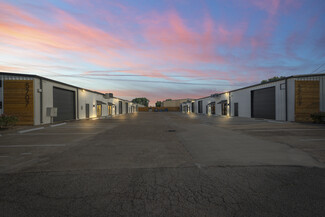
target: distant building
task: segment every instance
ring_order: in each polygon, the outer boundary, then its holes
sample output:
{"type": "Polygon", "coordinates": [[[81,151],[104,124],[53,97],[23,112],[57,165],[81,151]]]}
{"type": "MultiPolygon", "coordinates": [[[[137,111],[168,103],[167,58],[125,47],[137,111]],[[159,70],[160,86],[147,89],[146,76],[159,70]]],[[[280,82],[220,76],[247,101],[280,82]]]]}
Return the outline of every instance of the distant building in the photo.
{"type": "Polygon", "coordinates": [[[163,101],[161,107],[180,107],[183,102],[187,102],[189,100],[191,101],[193,99],[177,99],[175,100],[167,100],[163,101]]]}

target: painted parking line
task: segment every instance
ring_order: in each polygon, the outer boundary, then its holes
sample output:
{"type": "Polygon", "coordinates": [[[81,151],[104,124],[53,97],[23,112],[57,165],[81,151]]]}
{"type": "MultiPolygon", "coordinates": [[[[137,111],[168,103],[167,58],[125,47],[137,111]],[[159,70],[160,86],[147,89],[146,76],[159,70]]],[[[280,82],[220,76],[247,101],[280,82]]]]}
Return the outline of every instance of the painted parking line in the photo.
{"type": "Polygon", "coordinates": [[[60,129],[77,129],[81,128],[84,129],[82,128],[87,129],[104,129],[105,127],[108,128],[107,125],[105,125],[101,127],[89,126],[90,127],[84,126],[69,126],[65,127],[64,125],[64,127],[60,127],[60,129]]]}
{"type": "Polygon", "coordinates": [[[40,128],[35,128],[31,129],[18,131],[18,133],[20,133],[21,134],[30,132],[40,130],[45,128],[43,127],[38,127],[40,128]]]}
{"type": "Polygon", "coordinates": [[[325,139],[302,139],[299,141],[325,141],[325,139]]]}
{"type": "Polygon", "coordinates": [[[281,121],[275,121],[269,120],[267,122],[274,123],[283,124],[287,122],[281,121]]]}
{"type": "Polygon", "coordinates": [[[63,147],[67,145],[65,144],[45,144],[41,145],[0,145],[0,148],[23,148],[27,147],[25,148],[32,147],[63,147]]]}
{"type": "Polygon", "coordinates": [[[325,129],[251,129],[253,130],[249,130],[247,131],[260,132],[271,132],[286,131],[324,131],[325,129]]]}
{"type": "Polygon", "coordinates": [[[49,126],[51,127],[56,127],[61,126],[67,124],[65,122],[63,123],[52,125],[49,126]]]}
{"type": "Polygon", "coordinates": [[[95,135],[99,133],[29,133],[27,134],[6,134],[9,135],[14,135],[29,136],[44,136],[59,135],[95,135]]]}

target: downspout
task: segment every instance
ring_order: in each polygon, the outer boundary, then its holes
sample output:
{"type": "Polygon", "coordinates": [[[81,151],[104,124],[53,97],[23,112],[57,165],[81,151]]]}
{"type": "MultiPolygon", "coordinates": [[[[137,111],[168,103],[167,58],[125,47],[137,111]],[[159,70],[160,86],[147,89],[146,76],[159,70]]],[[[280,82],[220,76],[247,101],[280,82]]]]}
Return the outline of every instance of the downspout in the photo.
{"type": "Polygon", "coordinates": [[[77,86],[77,120],[79,120],[79,89],[77,86]]]}
{"type": "Polygon", "coordinates": [[[40,78],[40,91],[41,89],[40,94],[40,124],[43,124],[43,91],[42,78],[40,78]]]}
{"type": "Polygon", "coordinates": [[[284,120],[288,121],[288,92],[287,81],[287,77],[285,80],[285,103],[286,115],[286,119],[284,120]]]}
{"type": "Polygon", "coordinates": [[[1,94],[2,106],[1,110],[2,108],[2,113],[0,113],[0,115],[3,114],[4,114],[4,76],[2,75],[1,74],[0,87],[1,85],[0,89],[2,89],[1,94]]]}

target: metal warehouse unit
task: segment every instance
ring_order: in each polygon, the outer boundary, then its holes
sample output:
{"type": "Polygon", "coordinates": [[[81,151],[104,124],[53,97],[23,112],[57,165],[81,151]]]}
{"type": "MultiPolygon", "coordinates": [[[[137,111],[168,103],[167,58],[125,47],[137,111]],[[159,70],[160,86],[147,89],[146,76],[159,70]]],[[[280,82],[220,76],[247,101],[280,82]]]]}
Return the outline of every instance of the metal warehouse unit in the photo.
{"type": "MultiPolygon", "coordinates": [[[[111,94],[105,94],[81,88],[60,82],[34,75],[7,73],[0,73],[0,114],[9,114],[18,116],[19,120],[18,125],[33,125],[48,124],[54,122],[78,119],[82,119],[125,114],[122,110],[122,106],[118,103],[127,101],[115,97],[111,94]]],[[[136,109],[129,109],[126,111],[136,112],[136,109]]],[[[130,106],[137,106],[131,103],[130,106]]]]}
{"type": "Polygon", "coordinates": [[[216,94],[211,96],[214,96],[216,102],[215,107],[215,115],[221,116],[225,116],[229,115],[230,111],[229,102],[229,95],[228,93],[225,93],[221,94],[216,94]]]}
{"type": "Polygon", "coordinates": [[[237,107],[236,112],[235,109],[231,111],[231,116],[259,118],[272,119],[283,121],[311,121],[310,114],[321,111],[325,111],[325,74],[316,74],[314,75],[308,75],[292,76],[278,81],[255,85],[232,91],[231,90],[229,99],[231,107],[233,108],[237,107]]]}
{"type": "Polygon", "coordinates": [[[211,96],[207,96],[209,97],[205,97],[195,100],[194,107],[195,105],[195,113],[202,114],[215,114],[215,105],[216,101],[215,97],[211,96]]]}
{"type": "Polygon", "coordinates": [[[285,120],[286,112],[285,106],[286,98],[285,81],[280,80],[282,81],[278,81],[265,84],[261,84],[248,87],[232,91],[229,92],[230,110],[231,116],[247,117],[260,118],[280,120],[285,120]]]}
{"type": "Polygon", "coordinates": [[[181,111],[187,113],[194,113],[195,109],[195,100],[189,99],[185,102],[181,103],[180,108],[181,106],[181,111]]]}
{"type": "Polygon", "coordinates": [[[322,111],[325,112],[325,74],[314,74],[310,75],[303,75],[291,76],[277,81],[254,85],[223,93],[213,94],[213,95],[195,100],[194,107],[195,113],[202,114],[208,114],[220,116],[234,116],[252,118],[257,118],[270,119],[282,121],[295,121],[308,122],[312,121],[310,114],[322,111]]]}

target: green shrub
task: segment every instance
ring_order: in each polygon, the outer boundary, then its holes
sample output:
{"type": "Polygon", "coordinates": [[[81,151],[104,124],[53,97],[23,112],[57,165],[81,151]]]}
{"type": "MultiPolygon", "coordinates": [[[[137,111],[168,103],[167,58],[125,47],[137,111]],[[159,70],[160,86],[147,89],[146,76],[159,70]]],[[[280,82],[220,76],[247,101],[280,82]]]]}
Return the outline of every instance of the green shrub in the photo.
{"type": "Polygon", "coordinates": [[[18,121],[18,117],[11,115],[2,114],[1,116],[0,114],[0,128],[8,128],[14,126],[17,122],[18,121]]]}
{"type": "Polygon", "coordinates": [[[315,113],[311,114],[311,117],[315,123],[325,123],[325,112],[317,112],[319,113],[315,113]]]}

